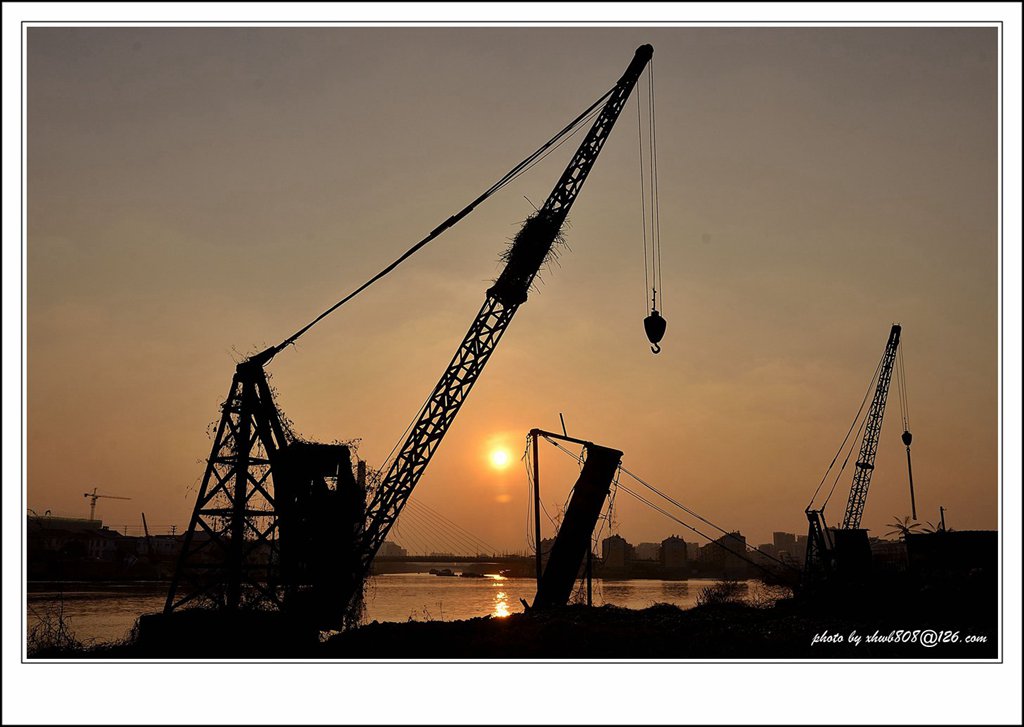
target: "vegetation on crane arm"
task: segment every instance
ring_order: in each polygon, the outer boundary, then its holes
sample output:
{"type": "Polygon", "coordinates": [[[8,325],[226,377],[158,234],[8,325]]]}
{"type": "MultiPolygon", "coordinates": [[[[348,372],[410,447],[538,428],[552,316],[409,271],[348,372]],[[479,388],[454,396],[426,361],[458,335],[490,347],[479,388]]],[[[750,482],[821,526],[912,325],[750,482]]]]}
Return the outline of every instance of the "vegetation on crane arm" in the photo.
{"type": "Polygon", "coordinates": [[[554,223],[541,211],[532,215],[525,220],[521,229],[511,241],[499,259],[506,265],[491,289],[503,300],[512,299],[508,302],[523,302],[529,290],[536,290],[535,277],[546,265],[558,259],[563,246],[568,249],[563,233],[568,227],[568,222],[563,223],[558,229],[553,229],[554,223]]]}

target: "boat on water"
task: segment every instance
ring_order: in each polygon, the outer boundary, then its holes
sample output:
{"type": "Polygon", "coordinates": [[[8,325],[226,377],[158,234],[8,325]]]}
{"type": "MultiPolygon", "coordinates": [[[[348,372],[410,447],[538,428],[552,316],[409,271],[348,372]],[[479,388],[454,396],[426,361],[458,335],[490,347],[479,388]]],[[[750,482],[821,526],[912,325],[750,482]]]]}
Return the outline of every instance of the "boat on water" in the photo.
{"type": "Polygon", "coordinates": [[[429,570],[430,574],[438,576],[443,576],[450,577],[457,575],[450,568],[446,568],[440,569],[433,568],[429,570]]]}
{"type": "Polygon", "coordinates": [[[486,575],[470,571],[464,571],[460,573],[460,577],[467,578],[485,578],[486,575]]]}

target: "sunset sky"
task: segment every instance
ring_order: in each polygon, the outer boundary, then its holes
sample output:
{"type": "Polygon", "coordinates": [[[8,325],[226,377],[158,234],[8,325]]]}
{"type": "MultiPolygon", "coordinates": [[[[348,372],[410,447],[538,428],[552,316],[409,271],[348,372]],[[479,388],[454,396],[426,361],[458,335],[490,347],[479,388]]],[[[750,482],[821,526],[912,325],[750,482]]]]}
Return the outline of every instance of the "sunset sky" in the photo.
{"type": "MultiPolygon", "coordinates": [[[[647,346],[635,98],[627,106],[570,215],[569,247],[517,315],[413,496],[500,549],[526,550],[527,480],[520,458],[531,427],[558,430],[561,411],[571,435],[624,451],[623,465],[715,522],[762,544],[777,530],[805,533],[804,508],[849,427],[894,322],[902,323],[919,518],[966,530],[996,528],[998,508],[998,276],[997,36],[995,28],[32,28],[27,44],[27,506],[38,512],[87,517],[90,489],[133,499],[99,501],[96,514],[110,525],[186,527],[211,442],[208,435],[239,359],[280,341],[371,276],[489,186],[614,84],[641,43],[654,45],[666,334],[658,357],[647,346]],[[497,448],[511,453],[511,467],[493,460],[497,448]]],[[[378,468],[440,376],[499,271],[499,255],[524,218],[543,202],[575,147],[570,142],[389,276],[316,327],[268,366],[281,408],[304,438],[321,441],[360,439],[359,456],[378,468]]],[[[910,509],[900,410],[892,390],[863,523],[876,536],[910,509]]],[[[634,543],[693,533],[619,494],[614,530],[634,543]]],[[[542,494],[551,514],[564,502],[576,466],[549,446],[542,450],[542,494]]],[[[829,523],[840,519],[853,474],[848,467],[828,508],[829,523]]]]}

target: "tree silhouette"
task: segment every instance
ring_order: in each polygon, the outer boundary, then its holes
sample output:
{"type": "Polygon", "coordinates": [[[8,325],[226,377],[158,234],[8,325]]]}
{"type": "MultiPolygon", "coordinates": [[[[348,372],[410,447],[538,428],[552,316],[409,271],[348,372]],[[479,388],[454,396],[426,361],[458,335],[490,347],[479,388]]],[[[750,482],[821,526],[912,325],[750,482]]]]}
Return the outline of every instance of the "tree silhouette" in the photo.
{"type": "Polygon", "coordinates": [[[902,519],[894,515],[894,521],[886,525],[894,529],[890,531],[885,536],[899,536],[901,540],[906,540],[909,535],[916,533],[917,529],[921,527],[920,523],[912,521],[910,515],[905,515],[902,519]]]}

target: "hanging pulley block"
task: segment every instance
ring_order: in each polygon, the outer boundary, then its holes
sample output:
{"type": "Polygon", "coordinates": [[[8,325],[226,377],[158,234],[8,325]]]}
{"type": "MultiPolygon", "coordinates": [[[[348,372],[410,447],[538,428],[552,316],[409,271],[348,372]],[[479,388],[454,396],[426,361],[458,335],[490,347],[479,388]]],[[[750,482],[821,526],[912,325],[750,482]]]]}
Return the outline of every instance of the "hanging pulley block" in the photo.
{"type": "Polygon", "coordinates": [[[901,437],[903,443],[908,447],[911,445],[912,439],[912,435],[909,431],[905,430],[901,437]]]}
{"type": "Polygon", "coordinates": [[[644,319],[644,326],[647,337],[652,345],[651,349],[654,354],[660,353],[661,349],[659,344],[663,337],[667,326],[666,320],[661,316],[657,309],[652,309],[651,314],[644,319]]]}

